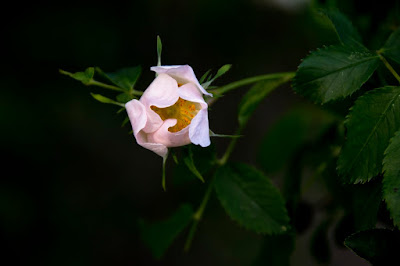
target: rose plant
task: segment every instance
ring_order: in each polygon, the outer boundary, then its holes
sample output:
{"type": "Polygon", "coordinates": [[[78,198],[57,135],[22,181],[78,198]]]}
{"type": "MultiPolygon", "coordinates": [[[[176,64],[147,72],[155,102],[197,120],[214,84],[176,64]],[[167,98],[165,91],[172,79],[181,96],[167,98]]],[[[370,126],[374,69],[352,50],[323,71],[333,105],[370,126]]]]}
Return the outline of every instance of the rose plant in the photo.
{"type": "Polygon", "coordinates": [[[345,245],[359,255],[376,264],[391,261],[396,253],[394,249],[400,242],[400,167],[400,77],[396,70],[400,63],[400,28],[387,32],[388,38],[378,50],[368,49],[357,30],[343,14],[336,10],[325,10],[317,14],[327,20],[337,36],[337,43],[310,53],[301,63],[296,72],[276,73],[251,77],[220,86],[209,86],[218,78],[230,69],[230,65],[222,66],[213,77],[208,70],[198,81],[192,68],[188,65],[161,66],[161,40],[157,41],[158,64],[150,69],[156,73],[156,77],[144,91],[134,88],[141,71],[140,67],[127,68],[113,73],[106,73],[98,68],[89,68],[82,72],[73,73],[60,71],[86,85],[100,87],[118,92],[114,100],[99,94],[91,94],[95,99],[103,103],[118,105],[120,114],[126,110],[128,116],[122,124],[131,123],[133,134],[138,144],[163,158],[162,185],[165,191],[165,165],[170,152],[173,156],[177,168],[183,165],[190,175],[196,177],[207,184],[197,209],[193,210],[190,204],[184,203],[166,220],[151,224],[144,221],[138,223],[143,240],[156,258],[161,258],[174,239],[190,225],[184,248],[188,252],[213,190],[228,216],[244,228],[264,235],[260,254],[277,265],[289,265],[289,258],[294,248],[296,236],[302,234],[312,222],[312,210],[322,210],[322,220],[313,232],[310,242],[311,253],[318,263],[328,263],[330,256],[328,232],[334,231],[336,241],[345,245]],[[256,108],[272,91],[291,80],[294,91],[314,103],[326,105],[322,108],[314,106],[310,109],[295,110],[285,116],[272,127],[260,147],[259,158],[259,169],[248,164],[230,162],[232,152],[256,108]],[[231,91],[248,85],[252,85],[242,98],[238,108],[238,128],[234,136],[214,134],[209,128],[208,112],[209,105],[217,103],[220,97],[231,91]],[[319,200],[311,211],[304,197],[315,182],[327,188],[326,200],[319,200]],[[228,137],[232,139],[220,157],[213,150],[210,155],[197,156],[204,151],[209,151],[211,144],[210,137],[228,137]],[[282,186],[278,189],[266,174],[273,175],[280,172],[282,186]],[[380,213],[385,213],[390,217],[380,222],[388,229],[376,229],[380,213]],[[369,243],[386,243],[384,248],[369,243]],[[97,77],[106,81],[101,83],[97,77]]]}

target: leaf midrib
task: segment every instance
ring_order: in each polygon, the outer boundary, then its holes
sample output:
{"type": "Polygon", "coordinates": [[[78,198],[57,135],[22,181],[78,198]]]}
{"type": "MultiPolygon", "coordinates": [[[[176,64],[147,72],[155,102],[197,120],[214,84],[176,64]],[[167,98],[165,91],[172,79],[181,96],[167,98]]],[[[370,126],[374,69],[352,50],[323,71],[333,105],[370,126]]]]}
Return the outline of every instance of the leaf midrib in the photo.
{"type": "Polygon", "coordinates": [[[360,155],[370,140],[370,139],[377,129],[379,124],[381,123],[381,121],[391,105],[392,105],[393,102],[397,100],[397,99],[400,95],[400,93],[398,92],[396,97],[393,98],[388,104],[384,111],[380,116],[377,122],[374,126],[367,138],[362,147],[352,161],[349,168],[352,168],[354,164],[357,160],[360,155]]]}
{"type": "MultiPolygon", "coordinates": [[[[259,210],[261,210],[262,214],[263,212],[267,218],[277,226],[279,227],[279,223],[275,220],[273,218],[271,215],[269,215],[267,211],[261,207],[259,203],[252,198],[247,194],[245,189],[241,186],[240,187],[240,182],[236,181],[237,177],[235,178],[230,178],[228,179],[229,181],[230,179],[237,189],[238,188],[240,188],[236,190],[246,197],[249,201],[250,202],[256,205],[259,210]]],[[[270,230],[261,230],[264,231],[272,231],[270,230]]]]}
{"type": "Polygon", "coordinates": [[[373,56],[366,58],[366,59],[349,65],[335,70],[326,74],[323,75],[319,77],[302,83],[301,86],[303,86],[309,83],[316,81],[325,77],[336,73],[346,69],[349,68],[354,67],[352,66],[360,65],[364,63],[373,59],[379,59],[379,57],[377,56],[373,56]]]}

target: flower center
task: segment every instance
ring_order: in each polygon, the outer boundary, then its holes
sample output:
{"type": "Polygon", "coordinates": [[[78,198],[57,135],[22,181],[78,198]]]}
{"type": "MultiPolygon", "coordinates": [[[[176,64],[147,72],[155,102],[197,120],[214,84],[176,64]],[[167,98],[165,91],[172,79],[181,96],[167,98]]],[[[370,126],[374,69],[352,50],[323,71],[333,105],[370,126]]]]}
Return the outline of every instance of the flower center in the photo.
{"type": "Polygon", "coordinates": [[[177,132],[185,128],[190,124],[192,119],[195,117],[199,110],[199,104],[194,102],[189,101],[179,98],[175,104],[171,106],[164,108],[159,108],[153,105],[150,107],[153,111],[157,113],[163,121],[170,118],[177,119],[177,124],[169,128],[168,131],[173,132],[177,132]]]}

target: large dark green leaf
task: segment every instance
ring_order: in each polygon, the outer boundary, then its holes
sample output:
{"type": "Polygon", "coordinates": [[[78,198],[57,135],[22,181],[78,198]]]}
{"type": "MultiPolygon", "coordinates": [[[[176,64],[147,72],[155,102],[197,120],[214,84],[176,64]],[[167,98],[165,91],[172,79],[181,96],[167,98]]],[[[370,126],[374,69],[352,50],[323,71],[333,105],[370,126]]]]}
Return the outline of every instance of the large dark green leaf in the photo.
{"type": "Polygon", "coordinates": [[[137,67],[132,67],[124,68],[112,73],[107,73],[103,72],[100,68],[96,68],[97,73],[98,73],[102,76],[107,79],[114,84],[126,91],[131,91],[134,87],[141,73],[141,67],[139,66],[135,66],[137,67]]]}
{"type": "Polygon", "coordinates": [[[258,83],[251,88],[243,97],[239,105],[239,114],[238,119],[241,126],[245,125],[259,104],[269,93],[282,84],[286,82],[291,78],[292,78],[292,74],[287,74],[287,75],[274,79],[266,80],[258,83]]]}
{"type": "Polygon", "coordinates": [[[139,227],[141,231],[141,235],[143,240],[147,246],[151,249],[152,253],[155,258],[161,258],[167,249],[172,243],[176,237],[180,234],[189,223],[193,215],[193,210],[191,206],[187,204],[183,204],[180,208],[176,210],[174,214],[166,220],[150,224],[147,223],[141,220],[139,222],[139,227]]]}
{"type": "Polygon", "coordinates": [[[343,44],[349,47],[357,49],[366,49],[362,44],[362,40],[360,35],[349,19],[343,14],[337,10],[325,10],[321,12],[331,21],[331,22],[338,37],[343,44]]]}
{"type": "Polygon", "coordinates": [[[362,96],[355,102],[345,123],[347,130],[347,139],[342,149],[338,162],[337,170],[343,177],[344,182],[349,183],[356,183],[368,181],[382,172],[382,161],[384,152],[388,145],[390,139],[400,126],[400,87],[393,87],[389,86],[387,87],[379,88],[369,92],[362,96]]]}
{"type": "Polygon", "coordinates": [[[283,168],[304,145],[319,138],[334,122],[336,120],[334,116],[315,107],[311,106],[312,107],[298,107],[294,108],[280,118],[267,132],[260,146],[258,157],[260,164],[267,173],[277,171],[283,168]]]}
{"type": "Polygon", "coordinates": [[[329,101],[345,97],[350,95],[361,87],[370,77],[378,66],[380,60],[378,55],[365,50],[357,50],[344,46],[329,46],[313,52],[303,60],[299,67],[293,82],[293,87],[296,92],[303,95],[315,102],[320,103],[325,103],[329,101]]]}
{"type": "Polygon", "coordinates": [[[221,167],[217,170],[215,178],[215,188],[218,197],[222,205],[230,217],[246,228],[259,233],[275,234],[287,231],[289,219],[282,196],[279,192],[272,184],[269,179],[256,169],[245,164],[239,163],[221,167]]]}
{"type": "Polygon", "coordinates": [[[375,265],[397,265],[396,261],[398,261],[398,255],[400,244],[400,234],[398,231],[394,231],[385,229],[370,229],[372,230],[362,231],[354,234],[345,239],[345,245],[352,250],[359,256],[369,261],[375,265]]]}
{"type": "Polygon", "coordinates": [[[385,152],[385,157],[383,163],[384,172],[383,187],[383,195],[386,202],[392,218],[395,225],[400,229],[400,132],[399,130],[392,139],[390,144],[385,152]]]}
{"type": "Polygon", "coordinates": [[[387,57],[391,59],[400,64],[400,26],[397,30],[392,33],[382,49],[383,54],[387,57]]]}

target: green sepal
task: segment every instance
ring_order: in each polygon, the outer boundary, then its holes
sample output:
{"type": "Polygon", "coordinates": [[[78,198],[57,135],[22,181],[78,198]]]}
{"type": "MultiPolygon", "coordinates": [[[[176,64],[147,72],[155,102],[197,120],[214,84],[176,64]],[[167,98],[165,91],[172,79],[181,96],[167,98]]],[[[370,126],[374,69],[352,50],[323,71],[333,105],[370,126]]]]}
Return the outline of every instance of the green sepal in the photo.
{"type": "Polygon", "coordinates": [[[98,101],[102,103],[111,104],[112,104],[125,108],[125,106],[124,104],[113,100],[102,95],[98,94],[91,93],[91,96],[98,101]]]}
{"type": "Polygon", "coordinates": [[[94,67],[89,67],[83,72],[79,72],[71,73],[60,69],[59,71],[61,74],[69,76],[74,79],[80,81],[85,85],[90,85],[90,84],[93,80],[94,74],[95,72],[94,67]]]}

